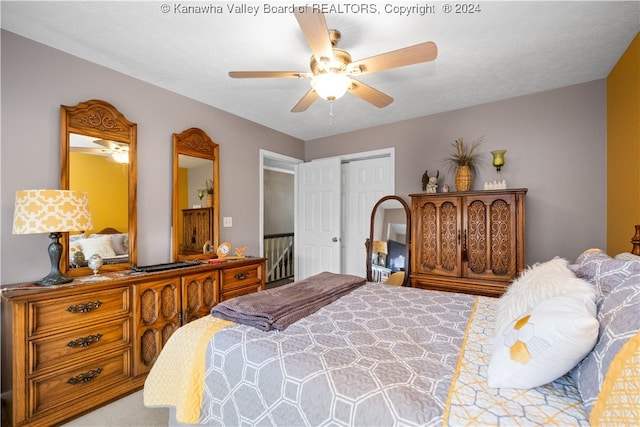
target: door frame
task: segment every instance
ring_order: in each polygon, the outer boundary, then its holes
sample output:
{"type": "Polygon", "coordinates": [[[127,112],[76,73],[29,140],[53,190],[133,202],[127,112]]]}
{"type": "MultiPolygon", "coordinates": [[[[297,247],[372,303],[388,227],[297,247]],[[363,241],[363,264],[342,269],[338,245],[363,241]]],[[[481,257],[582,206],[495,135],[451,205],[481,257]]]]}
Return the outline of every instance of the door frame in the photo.
{"type": "Polygon", "coordinates": [[[265,149],[260,149],[259,152],[259,233],[259,256],[264,256],[264,170],[271,170],[286,173],[295,174],[295,165],[305,162],[303,160],[273,152],[265,149]]]}

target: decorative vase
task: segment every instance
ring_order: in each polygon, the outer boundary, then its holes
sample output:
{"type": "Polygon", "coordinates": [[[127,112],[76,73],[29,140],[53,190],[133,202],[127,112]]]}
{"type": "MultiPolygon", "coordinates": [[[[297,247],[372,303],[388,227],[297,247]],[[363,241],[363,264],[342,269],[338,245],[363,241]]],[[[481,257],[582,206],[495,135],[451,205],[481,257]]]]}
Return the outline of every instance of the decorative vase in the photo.
{"type": "Polygon", "coordinates": [[[206,207],[208,207],[208,208],[213,206],[213,194],[207,194],[205,199],[206,207]]]}
{"type": "Polygon", "coordinates": [[[94,276],[98,275],[98,271],[103,265],[103,260],[98,254],[94,254],[89,258],[88,263],[88,267],[93,270],[94,276]]]}
{"type": "Polygon", "coordinates": [[[456,191],[467,191],[471,190],[473,177],[470,166],[463,165],[465,166],[459,166],[456,172],[455,179],[455,183],[456,191]]]}

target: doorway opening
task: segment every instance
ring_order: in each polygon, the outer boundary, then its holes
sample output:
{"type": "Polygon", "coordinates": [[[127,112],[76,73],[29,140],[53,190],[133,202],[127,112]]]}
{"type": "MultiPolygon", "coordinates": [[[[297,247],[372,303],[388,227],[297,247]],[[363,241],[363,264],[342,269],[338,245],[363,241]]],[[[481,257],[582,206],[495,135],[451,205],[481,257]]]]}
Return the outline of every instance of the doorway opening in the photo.
{"type": "Polygon", "coordinates": [[[260,150],[260,217],[259,229],[260,235],[260,255],[267,258],[266,269],[266,285],[268,289],[292,282],[294,278],[294,231],[295,215],[294,194],[295,166],[304,161],[265,150],[260,150]]]}

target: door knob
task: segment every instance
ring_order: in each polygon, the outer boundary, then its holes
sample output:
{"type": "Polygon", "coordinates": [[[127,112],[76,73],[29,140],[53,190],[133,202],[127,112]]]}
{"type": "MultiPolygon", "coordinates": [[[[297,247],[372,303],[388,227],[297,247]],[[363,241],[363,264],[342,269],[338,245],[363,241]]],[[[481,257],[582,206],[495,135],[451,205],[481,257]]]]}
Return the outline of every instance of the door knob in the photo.
{"type": "Polygon", "coordinates": [[[337,237],[333,237],[332,240],[332,242],[337,242],[338,240],[338,238],[337,237]]]}

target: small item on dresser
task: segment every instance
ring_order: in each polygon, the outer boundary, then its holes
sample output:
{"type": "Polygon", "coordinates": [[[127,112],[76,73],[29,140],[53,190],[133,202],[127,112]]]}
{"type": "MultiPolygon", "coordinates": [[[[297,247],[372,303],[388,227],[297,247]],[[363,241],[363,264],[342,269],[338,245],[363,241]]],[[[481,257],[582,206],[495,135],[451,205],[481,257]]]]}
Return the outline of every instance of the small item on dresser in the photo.
{"type": "Polygon", "coordinates": [[[228,242],[222,242],[218,247],[216,252],[219,259],[220,258],[224,258],[228,256],[229,256],[231,249],[231,244],[228,242]]]}
{"type": "Polygon", "coordinates": [[[95,277],[98,275],[98,271],[103,265],[103,259],[98,254],[94,254],[89,258],[88,263],[88,267],[92,269],[95,277]]]}
{"type": "Polygon", "coordinates": [[[77,268],[82,266],[85,264],[86,260],[84,254],[81,250],[79,250],[74,253],[73,258],[73,266],[77,268]]]}
{"type": "Polygon", "coordinates": [[[439,174],[439,169],[435,176],[428,176],[428,170],[426,170],[422,177],[422,190],[428,193],[437,193],[438,182],[439,174]]]}

